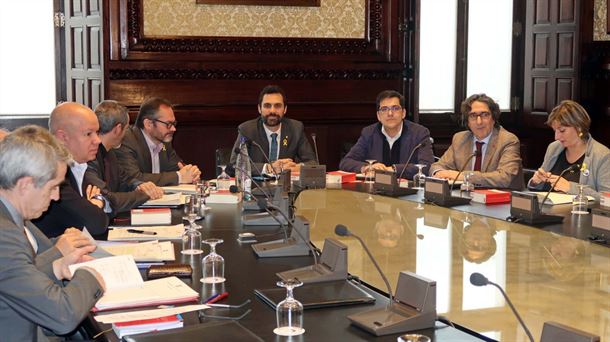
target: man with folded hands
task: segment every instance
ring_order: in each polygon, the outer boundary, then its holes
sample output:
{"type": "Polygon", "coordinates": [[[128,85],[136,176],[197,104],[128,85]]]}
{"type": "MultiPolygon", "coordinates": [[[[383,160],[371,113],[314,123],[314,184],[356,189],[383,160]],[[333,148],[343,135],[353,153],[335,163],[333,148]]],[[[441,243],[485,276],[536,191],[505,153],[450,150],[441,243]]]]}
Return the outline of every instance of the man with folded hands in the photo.
{"type": "Polygon", "coordinates": [[[178,124],[175,117],[172,105],[168,100],[162,98],[154,97],[144,101],[141,106],[134,127],[129,128],[125,134],[121,146],[115,152],[121,167],[129,177],[145,182],[150,181],[158,186],[162,186],[193,183],[199,180],[201,173],[197,165],[184,164],[173,148],[171,143],[178,124]]]}
{"type": "Polygon", "coordinates": [[[99,135],[101,142],[95,159],[89,162],[85,178],[85,182],[99,188],[102,195],[110,201],[111,212],[107,214],[113,218],[117,213],[127,211],[142,204],[150,199],[157,199],[163,196],[163,190],[150,181],[144,182],[129,177],[124,169],[120,168],[115,152],[121,145],[123,138],[129,127],[129,117],[127,108],[112,100],[105,100],[96,106],[95,111],[99,124],[99,135]]]}
{"type": "Polygon", "coordinates": [[[36,126],[26,126],[16,130],[0,142],[0,323],[1,339],[9,341],[26,341],[47,340],[43,333],[63,335],[72,332],[88,313],[102,295],[105,287],[102,277],[93,269],[81,268],[72,274],[68,269],[69,265],[91,259],[87,254],[96,249],[77,229],[69,229],[53,244],[30,220],[40,216],[49,206],[50,202],[59,200],[61,183],[63,182],[70,156],[69,152],[43,128],[36,126]],[[64,285],[64,280],[70,280],[64,285]]]}

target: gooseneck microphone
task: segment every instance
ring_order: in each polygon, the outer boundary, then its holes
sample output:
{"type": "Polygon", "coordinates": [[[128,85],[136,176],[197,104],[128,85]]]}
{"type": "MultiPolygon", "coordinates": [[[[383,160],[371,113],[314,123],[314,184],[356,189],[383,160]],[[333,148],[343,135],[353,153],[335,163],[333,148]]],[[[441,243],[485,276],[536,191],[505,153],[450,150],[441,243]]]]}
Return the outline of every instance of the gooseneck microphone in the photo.
{"type": "Polygon", "coordinates": [[[311,133],[311,137],[313,141],[314,145],[314,149],[316,160],[316,162],[319,166],[319,158],[317,144],[316,137],[316,133],[311,133]]]}
{"type": "Polygon", "coordinates": [[[387,288],[390,300],[390,304],[394,302],[394,296],[391,287],[387,278],[381,269],[373,256],[362,239],[358,236],[354,234],[345,226],[341,224],[337,224],[335,228],[335,234],[339,236],[349,236],[353,237],[358,240],[366,252],[384,281],[387,288]]]}
{"type": "Polygon", "coordinates": [[[411,152],[404,165],[405,165],[402,170],[398,177],[398,181],[399,183],[411,159],[416,151],[427,143],[429,142],[432,145],[434,143],[434,139],[431,137],[426,138],[413,148],[411,152]]]}
{"type": "Polygon", "coordinates": [[[454,188],[453,187],[459,177],[463,172],[466,167],[473,157],[480,155],[480,152],[474,152],[469,156],[464,164],[463,164],[458,173],[451,184],[450,190],[454,188]]]}
{"type": "MultiPolygon", "coordinates": [[[[287,230],[283,223],[274,215],[268,207],[267,203],[268,203],[266,199],[259,198],[257,201],[258,206],[263,209],[279,224],[281,229],[283,230],[284,236],[284,241],[287,242],[288,240],[288,235],[287,230]]],[[[291,224],[289,220],[287,220],[287,224],[291,224]]],[[[281,214],[281,210],[279,210],[280,212],[281,214]]]]}
{"type": "MultiPolygon", "coordinates": [[[[258,203],[260,207],[268,211],[273,210],[277,212],[287,221],[288,225],[292,226],[292,231],[295,231],[299,236],[306,244],[313,256],[314,260],[314,264],[318,264],[317,254],[311,245],[310,240],[305,238],[299,230],[293,225],[291,220],[287,216],[279,207],[263,199],[258,199],[258,203]]],[[[285,230],[286,239],[287,241],[287,234],[285,230]]],[[[275,215],[269,213],[273,216],[275,215]]]]}
{"type": "Polygon", "coordinates": [[[506,300],[514,314],[525,331],[530,341],[534,342],[534,338],[510,300],[504,290],[497,284],[488,280],[483,274],[476,272],[471,274],[470,279],[470,283],[475,286],[479,286],[492,285],[499,289],[502,294],[506,300]]]}
{"type": "Polygon", "coordinates": [[[558,182],[562,177],[564,174],[570,171],[572,171],[581,167],[581,165],[579,164],[574,164],[565,169],[560,173],[558,177],[552,185],[549,190],[545,195],[541,203],[541,206],[545,204],[544,203],[547,199],[550,194],[553,190],[558,182]]]}

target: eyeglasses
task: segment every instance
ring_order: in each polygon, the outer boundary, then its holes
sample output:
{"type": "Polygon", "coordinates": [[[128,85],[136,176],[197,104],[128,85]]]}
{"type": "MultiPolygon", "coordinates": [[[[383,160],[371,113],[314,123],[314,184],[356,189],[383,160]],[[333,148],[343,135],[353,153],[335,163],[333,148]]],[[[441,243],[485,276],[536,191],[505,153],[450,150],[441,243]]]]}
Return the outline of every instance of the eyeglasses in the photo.
{"type": "Polygon", "coordinates": [[[487,112],[483,112],[475,113],[477,112],[472,112],[468,114],[468,120],[471,121],[475,121],[479,118],[483,119],[481,120],[486,120],[490,118],[491,117],[491,113],[487,112]]]}
{"type": "Polygon", "coordinates": [[[164,121],[157,119],[153,119],[153,121],[158,122],[163,124],[168,128],[166,129],[171,129],[173,127],[177,127],[178,123],[177,121],[164,121]]]}
{"type": "Polygon", "coordinates": [[[387,114],[391,111],[394,112],[398,112],[402,110],[402,107],[398,105],[393,105],[395,106],[384,106],[379,108],[378,112],[382,114],[387,114]]]}

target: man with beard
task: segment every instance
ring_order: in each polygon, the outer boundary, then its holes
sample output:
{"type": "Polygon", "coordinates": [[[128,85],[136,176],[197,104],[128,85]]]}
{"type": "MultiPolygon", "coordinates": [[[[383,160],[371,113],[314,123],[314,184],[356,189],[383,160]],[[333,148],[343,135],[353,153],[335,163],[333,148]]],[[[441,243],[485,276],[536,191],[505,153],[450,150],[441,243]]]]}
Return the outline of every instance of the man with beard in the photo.
{"type": "Polygon", "coordinates": [[[95,113],[89,108],[81,104],[72,102],[66,102],[57,106],[52,112],[49,119],[49,130],[67,149],[71,154],[73,159],[68,168],[64,181],[60,187],[61,201],[52,202],[48,211],[33,222],[49,237],[55,237],[63,234],[67,228],[76,227],[80,229],[86,227],[90,233],[102,239],[107,230],[108,220],[104,210],[109,208],[107,199],[100,194],[100,189],[84,181],[88,161],[95,160],[100,140],[98,135],[99,125],[95,113]]]}
{"type": "Polygon", "coordinates": [[[155,97],[146,100],[141,106],[134,126],[127,131],[124,137],[120,148],[115,150],[120,166],[125,172],[128,178],[135,179],[144,182],[151,182],[159,186],[173,185],[198,181],[201,173],[196,165],[184,165],[172,147],[171,143],[177,124],[171,102],[165,99],[155,97]]]}
{"type": "Polygon", "coordinates": [[[278,85],[268,85],[260,92],[258,102],[258,111],[261,117],[244,122],[238,126],[238,136],[231,155],[230,164],[234,166],[237,158],[236,148],[238,149],[243,137],[248,141],[248,153],[254,165],[252,169],[253,174],[263,173],[269,175],[289,169],[298,173],[301,163],[310,164],[316,164],[316,157],[310,144],[305,135],[303,124],[299,121],[284,117],[287,111],[286,98],[284,91],[278,85]],[[265,156],[269,157],[270,165],[265,156]],[[260,150],[255,144],[260,145],[260,150]]]}

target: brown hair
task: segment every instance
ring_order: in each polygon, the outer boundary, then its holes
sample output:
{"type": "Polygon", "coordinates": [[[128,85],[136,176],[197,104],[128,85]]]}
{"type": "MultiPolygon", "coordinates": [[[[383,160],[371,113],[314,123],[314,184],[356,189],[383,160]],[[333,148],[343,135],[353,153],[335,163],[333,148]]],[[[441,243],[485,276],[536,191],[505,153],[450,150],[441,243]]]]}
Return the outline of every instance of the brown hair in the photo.
{"type": "Polygon", "coordinates": [[[479,94],[474,94],[464,100],[461,104],[461,109],[462,123],[464,127],[468,127],[468,116],[472,108],[472,103],[476,101],[481,102],[485,104],[489,107],[492,117],[494,120],[494,127],[499,127],[499,120],[501,112],[498,104],[490,97],[483,93],[479,94]]]}
{"type": "Polygon", "coordinates": [[[547,126],[551,126],[553,122],[557,122],[563,126],[572,127],[576,128],[579,133],[582,133],[581,138],[584,139],[588,136],[591,122],[591,120],[587,112],[581,105],[574,101],[570,100],[564,100],[551,111],[546,122],[547,126]]]}

